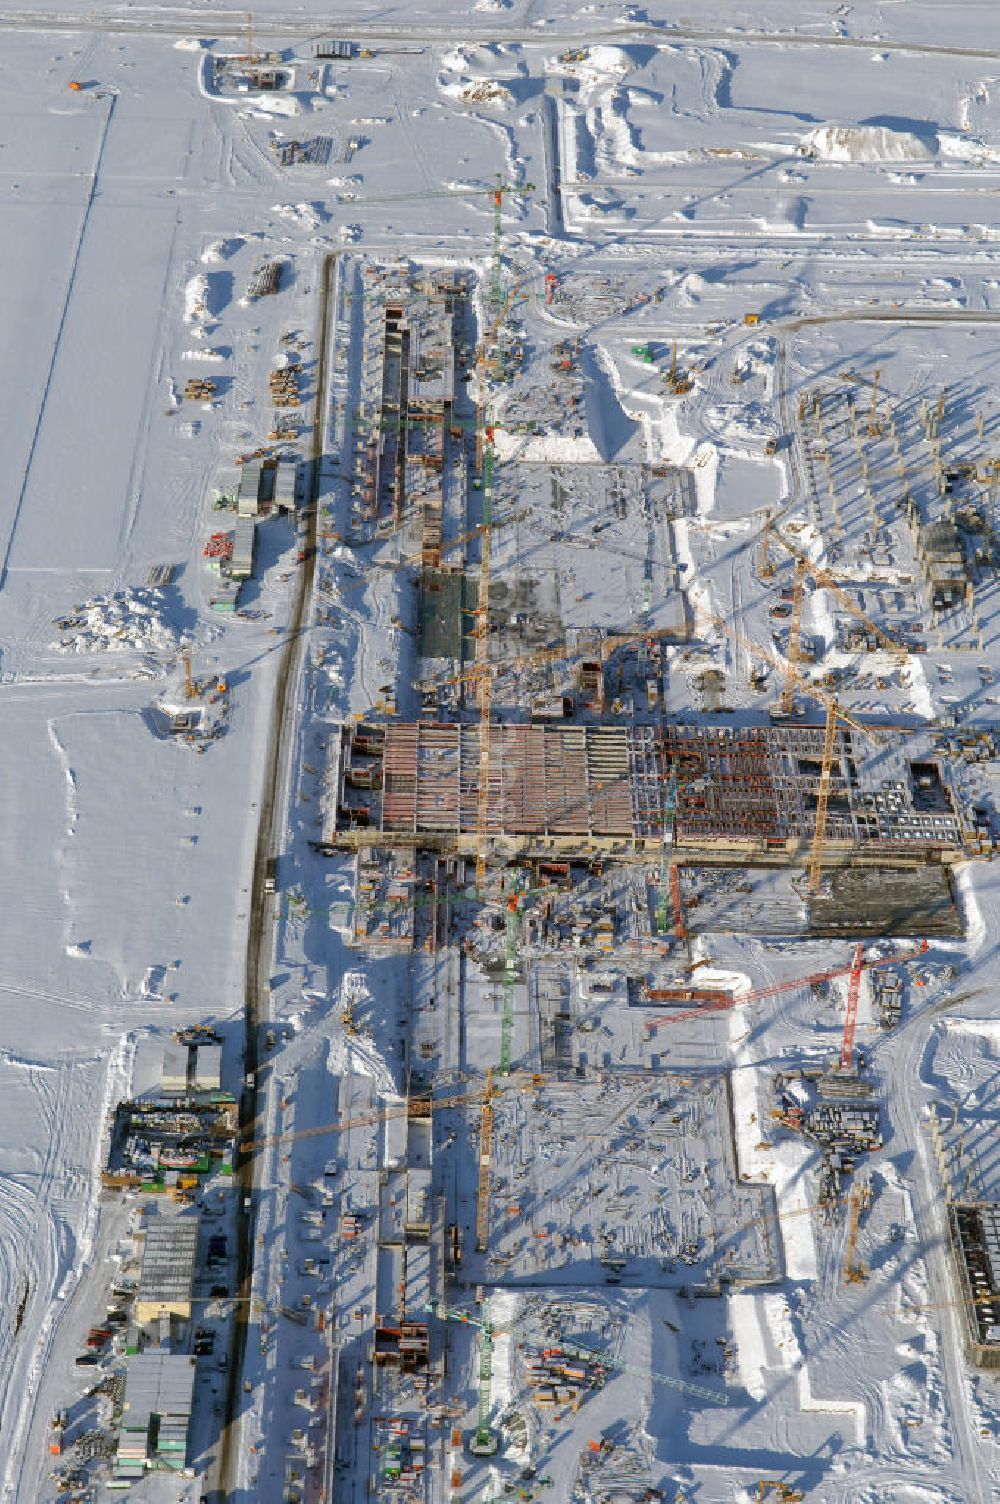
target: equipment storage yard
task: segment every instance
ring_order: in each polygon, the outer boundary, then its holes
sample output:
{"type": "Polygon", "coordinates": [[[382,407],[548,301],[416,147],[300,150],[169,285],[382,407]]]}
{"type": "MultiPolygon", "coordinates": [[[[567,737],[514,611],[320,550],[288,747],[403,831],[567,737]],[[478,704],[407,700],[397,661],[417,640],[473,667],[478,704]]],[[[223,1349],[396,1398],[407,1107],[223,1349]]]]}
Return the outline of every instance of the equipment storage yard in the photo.
{"type": "Polygon", "coordinates": [[[4,80],[0,191],[7,485],[0,503],[0,735],[6,790],[0,912],[0,1501],[210,1501],[634,1504],[988,1504],[1000,1498],[1000,1177],[996,1148],[1000,694],[996,225],[1000,20],[988,0],[619,4],[619,0],[421,0],[386,18],[358,0],[332,15],[314,0],[253,13],[37,3],[1,16],[4,80]]]}

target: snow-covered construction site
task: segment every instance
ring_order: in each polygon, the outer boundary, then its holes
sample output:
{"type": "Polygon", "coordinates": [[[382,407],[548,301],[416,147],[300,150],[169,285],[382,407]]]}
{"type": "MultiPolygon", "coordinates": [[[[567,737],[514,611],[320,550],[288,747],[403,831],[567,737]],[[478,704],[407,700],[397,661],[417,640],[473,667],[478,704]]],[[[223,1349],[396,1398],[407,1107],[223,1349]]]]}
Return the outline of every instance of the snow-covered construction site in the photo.
{"type": "Polygon", "coordinates": [[[97,1504],[120,1490],[143,1504],[650,1504],[992,1504],[1000,1499],[1000,1159],[997,1152],[1000,700],[1000,383],[992,330],[1000,317],[1000,16],[991,0],[707,1],[417,0],[403,7],[276,0],[266,11],[37,1],[0,14],[1,372],[7,484],[0,498],[0,745],[6,785],[0,875],[0,1502],[97,1504]]]}

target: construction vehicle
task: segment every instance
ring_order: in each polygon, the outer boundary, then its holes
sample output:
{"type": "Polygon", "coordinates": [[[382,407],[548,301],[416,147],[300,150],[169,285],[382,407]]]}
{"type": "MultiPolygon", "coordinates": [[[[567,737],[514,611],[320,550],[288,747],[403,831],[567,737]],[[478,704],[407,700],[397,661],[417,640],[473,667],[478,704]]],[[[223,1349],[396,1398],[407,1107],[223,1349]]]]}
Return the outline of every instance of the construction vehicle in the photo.
{"type": "Polygon", "coordinates": [[[793,1501],[802,1501],[805,1496],[802,1490],[779,1480],[769,1480],[763,1479],[758,1481],[755,1492],[755,1497],[758,1501],[763,1500],[771,1493],[784,1504],[793,1504],[793,1501]]]}
{"type": "Polygon", "coordinates": [[[83,88],[83,84],[77,80],[70,80],[68,86],[69,89],[74,92],[81,92],[83,88]]]}
{"type": "Polygon", "coordinates": [[[53,1414],[50,1424],[50,1430],[49,1451],[51,1455],[58,1456],[63,1453],[64,1438],[66,1426],[66,1410],[60,1409],[53,1414]]]}
{"type": "Polygon", "coordinates": [[[756,312],[749,312],[744,314],[743,319],[744,326],[755,326],[759,324],[760,320],[760,314],[756,312]]]}

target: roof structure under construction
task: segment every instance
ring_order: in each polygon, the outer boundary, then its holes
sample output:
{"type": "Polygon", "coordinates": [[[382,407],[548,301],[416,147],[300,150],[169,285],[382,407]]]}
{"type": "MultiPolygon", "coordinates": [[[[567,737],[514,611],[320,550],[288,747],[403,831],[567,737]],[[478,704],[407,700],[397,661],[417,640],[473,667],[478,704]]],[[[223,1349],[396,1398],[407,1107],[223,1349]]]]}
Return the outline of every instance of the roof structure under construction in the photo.
{"type": "MultiPolygon", "coordinates": [[[[642,851],[670,839],[680,847],[796,851],[813,834],[825,733],[819,727],[685,727],[527,724],[504,721],[490,727],[490,779],[486,818],[491,837],[544,838],[580,849],[580,841],[594,840],[594,850],[642,851]]],[[[474,725],[392,722],[373,736],[368,728],[346,733],[342,751],[338,829],[359,835],[375,827],[386,837],[454,837],[458,843],[476,835],[480,802],[480,728],[474,725]]],[[[961,847],[959,821],[941,786],[935,799],[918,787],[907,764],[899,763],[905,780],[860,785],[856,744],[849,729],[839,729],[826,833],[830,845],[889,855],[939,855],[961,847]]]]}

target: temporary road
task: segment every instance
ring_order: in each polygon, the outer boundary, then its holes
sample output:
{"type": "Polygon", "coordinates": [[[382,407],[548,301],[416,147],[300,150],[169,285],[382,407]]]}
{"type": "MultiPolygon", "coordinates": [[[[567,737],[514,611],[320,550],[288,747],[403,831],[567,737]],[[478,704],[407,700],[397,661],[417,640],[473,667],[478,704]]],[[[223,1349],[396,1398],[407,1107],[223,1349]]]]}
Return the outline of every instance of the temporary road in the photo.
{"type": "Polygon", "coordinates": [[[275,854],[283,827],[284,801],[281,793],[287,785],[289,751],[294,742],[293,689],[298,683],[315,572],[320,478],[328,399],[329,310],[338,254],[333,252],[324,259],[316,341],[317,375],[305,557],[301,566],[287,636],[278,669],[270,739],[259,804],[258,828],[250,900],[246,958],[244,1059],[248,1082],[241,1099],[239,1144],[233,1179],[237,1194],[237,1300],[234,1317],[232,1357],[213,1489],[207,1495],[219,1503],[235,1497],[240,1453],[238,1420],[249,1322],[256,1210],[255,1171],[259,1132],[257,1073],[261,1029],[270,1017],[271,907],[264,887],[267,862],[275,854]]]}

